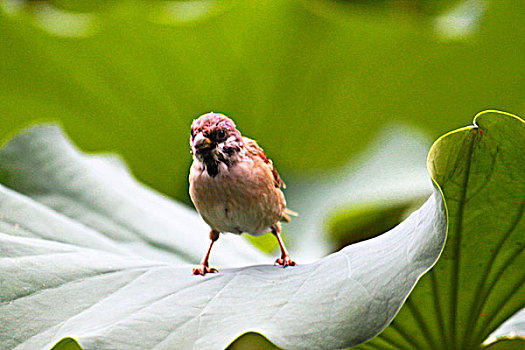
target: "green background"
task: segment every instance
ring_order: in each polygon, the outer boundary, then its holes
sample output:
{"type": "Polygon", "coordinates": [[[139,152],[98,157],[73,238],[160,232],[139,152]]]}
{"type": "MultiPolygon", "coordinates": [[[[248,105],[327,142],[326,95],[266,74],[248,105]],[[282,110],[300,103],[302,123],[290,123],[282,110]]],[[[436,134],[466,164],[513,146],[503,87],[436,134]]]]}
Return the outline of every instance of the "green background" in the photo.
{"type": "Polygon", "coordinates": [[[82,149],[90,151],[115,151],[123,156],[139,179],[165,193],[187,202],[187,175],[190,162],[188,143],[189,125],[194,118],[208,111],[222,112],[234,118],[243,133],[258,140],[283,174],[330,168],[344,163],[368,145],[384,124],[396,123],[412,125],[425,130],[432,139],[456,127],[469,124],[473,115],[489,107],[521,115],[525,112],[525,67],[521,53],[525,51],[525,22],[523,1],[333,1],[329,0],[215,1],[74,1],[24,1],[2,0],[0,8],[0,135],[6,135],[36,120],[58,120],[82,149]]]}

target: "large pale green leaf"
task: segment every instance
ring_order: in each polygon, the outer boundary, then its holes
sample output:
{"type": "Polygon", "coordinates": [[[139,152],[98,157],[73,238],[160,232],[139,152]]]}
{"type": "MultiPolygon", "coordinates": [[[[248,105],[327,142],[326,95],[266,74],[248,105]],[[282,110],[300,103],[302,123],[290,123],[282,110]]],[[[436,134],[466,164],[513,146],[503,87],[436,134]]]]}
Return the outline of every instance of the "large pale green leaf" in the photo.
{"type": "MultiPolygon", "coordinates": [[[[523,268],[525,264],[525,222],[524,218],[525,198],[525,123],[517,117],[499,112],[490,111],[479,114],[475,119],[475,125],[449,133],[435,143],[429,155],[429,167],[443,191],[449,215],[448,239],[442,256],[438,263],[419,283],[392,324],[376,338],[361,347],[365,348],[398,349],[412,348],[423,349],[472,349],[481,345],[489,335],[506,320],[525,306],[525,274],[523,268]]],[[[498,335],[509,334],[509,330],[504,331],[498,335]]]]}
{"type": "MultiPolygon", "coordinates": [[[[154,192],[137,183],[130,175],[121,160],[112,156],[91,156],[80,153],[73,147],[56,126],[45,125],[34,128],[22,133],[2,148],[0,155],[0,182],[34,199],[18,210],[4,209],[11,214],[10,220],[20,223],[30,237],[37,235],[42,238],[115,253],[128,252],[147,258],[176,263],[193,263],[198,261],[208,246],[208,226],[200,220],[194,210],[154,192]],[[81,232],[77,235],[68,235],[72,221],[81,232]],[[58,217],[49,208],[62,214],[58,217]]],[[[254,263],[269,260],[236,235],[225,235],[225,243],[214,247],[216,263],[226,266],[242,266],[249,262],[254,263]]],[[[3,204],[7,206],[7,196],[3,204]]]]}
{"type": "Polygon", "coordinates": [[[221,272],[204,277],[191,275],[191,266],[180,263],[197,262],[208,241],[205,225],[188,209],[147,190],[133,181],[120,162],[98,156],[86,156],[73,148],[55,126],[38,126],[21,133],[3,147],[0,153],[0,180],[6,187],[0,186],[0,299],[0,342],[8,348],[29,349],[50,348],[63,337],[74,337],[85,349],[222,348],[247,331],[259,332],[276,344],[285,348],[341,348],[358,344],[375,335],[389,323],[421,275],[430,268],[439,256],[445,239],[446,219],[442,196],[437,188],[426,203],[396,228],[376,238],[350,246],[313,263],[283,269],[269,264],[274,259],[251,250],[243,240],[221,237],[211,259],[221,272]],[[267,264],[236,268],[226,268],[232,265],[247,265],[262,262],[267,264]]]}
{"type": "Polygon", "coordinates": [[[284,175],[291,170],[321,169],[343,164],[368,145],[383,124],[394,121],[408,122],[428,130],[433,137],[469,122],[467,117],[488,105],[520,113],[525,111],[525,66],[520,52],[525,52],[525,16],[515,15],[525,12],[523,0],[466,0],[428,1],[359,1],[311,0],[234,0],[156,1],[143,0],[93,1],[62,0],[46,1],[0,0],[0,101],[2,116],[0,135],[5,135],[35,119],[60,120],[70,135],[86,150],[107,149],[121,153],[139,178],[165,193],[187,201],[186,176],[190,161],[187,140],[191,120],[204,112],[220,111],[232,116],[245,134],[258,140],[284,175]]]}

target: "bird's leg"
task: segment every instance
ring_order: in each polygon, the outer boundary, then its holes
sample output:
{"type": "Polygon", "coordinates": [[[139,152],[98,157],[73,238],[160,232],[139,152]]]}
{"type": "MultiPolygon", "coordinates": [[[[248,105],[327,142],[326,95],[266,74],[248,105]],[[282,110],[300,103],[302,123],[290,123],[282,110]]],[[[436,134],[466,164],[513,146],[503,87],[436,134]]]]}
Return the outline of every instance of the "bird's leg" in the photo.
{"type": "Polygon", "coordinates": [[[279,222],[273,226],[272,227],[272,231],[271,231],[276,237],[278,241],[281,251],[281,258],[278,258],[275,262],[275,263],[283,266],[283,267],[292,266],[296,265],[296,263],[290,259],[290,257],[288,253],[280,235],[281,227],[279,222]]]}
{"type": "Polygon", "coordinates": [[[219,237],[219,232],[215,230],[212,229],[210,232],[210,236],[211,242],[207,252],[200,265],[200,267],[196,268],[193,269],[193,274],[196,275],[200,275],[204,276],[207,273],[213,273],[218,272],[218,270],[214,268],[210,268],[208,262],[211,250],[214,243],[219,237]]]}

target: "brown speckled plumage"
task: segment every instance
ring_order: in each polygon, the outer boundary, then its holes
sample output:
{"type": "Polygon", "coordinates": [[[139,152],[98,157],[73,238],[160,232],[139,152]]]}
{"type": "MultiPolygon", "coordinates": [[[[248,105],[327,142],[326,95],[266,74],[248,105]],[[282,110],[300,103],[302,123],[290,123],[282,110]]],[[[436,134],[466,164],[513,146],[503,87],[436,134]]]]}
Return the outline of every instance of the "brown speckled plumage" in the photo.
{"type": "Polygon", "coordinates": [[[190,196],[197,210],[211,229],[210,237],[212,242],[200,268],[194,269],[194,274],[203,274],[217,271],[208,267],[208,259],[212,244],[218,237],[220,232],[247,233],[258,236],[270,232],[276,236],[281,247],[282,255],[276,262],[284,266],[296,265],[289,257],[280,238],[280,220],[288,221],[285,197],[280,188],[285,186],[272,163],[255,141],[242,136],[232,120],[221,114],[210,113],[202,116],[193,122],[190,143],[194,161],[190,170],[190,196]]]}

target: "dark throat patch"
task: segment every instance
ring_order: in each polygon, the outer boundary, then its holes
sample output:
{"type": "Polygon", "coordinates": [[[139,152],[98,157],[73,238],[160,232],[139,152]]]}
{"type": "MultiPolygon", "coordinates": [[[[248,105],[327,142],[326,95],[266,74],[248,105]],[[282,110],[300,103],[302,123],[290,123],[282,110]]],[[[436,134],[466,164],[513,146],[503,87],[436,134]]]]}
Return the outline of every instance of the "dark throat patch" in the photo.
{"type": "Polygon", "coordinates": [[[227,158],[220,154],[218,155],[219,160],[215,160],[211,153],[206,153],[203,158],[203,162],[205,167],[205,171],[207,172],[209,176],[214,177],[219,173],[219,166],[222,162],[223,163],[229,168],[232,166],[231,162],[229,158],[227,158]]]}
{"type": "Polygon", "coordinates": [[[202,154],[202,159],[205,167],[205,171],[207,172],[209,176],[214,177],[219,173],[219,167],[220,163],[224,163],[229,169],[232,165],[232,157],[235,153],[240,151],[240,147],[236,146],[231,147],[224,147],[223,151],[224,154],[218,152],[218,160],[214,159],[214,158],[211,152],[207,152],[202,154]]]}
{"type": "Polygon", "coordinates": [[[206,157],[203,159],[205,167],[205,171],[207,172],[209,176],[214,177],[218,174],[218,170],[219,162],[213,159],[213,157],[209,156],[210,157],[206,157]]]}

